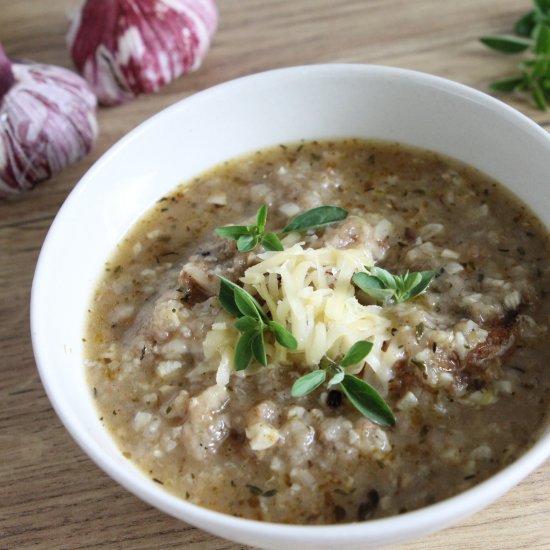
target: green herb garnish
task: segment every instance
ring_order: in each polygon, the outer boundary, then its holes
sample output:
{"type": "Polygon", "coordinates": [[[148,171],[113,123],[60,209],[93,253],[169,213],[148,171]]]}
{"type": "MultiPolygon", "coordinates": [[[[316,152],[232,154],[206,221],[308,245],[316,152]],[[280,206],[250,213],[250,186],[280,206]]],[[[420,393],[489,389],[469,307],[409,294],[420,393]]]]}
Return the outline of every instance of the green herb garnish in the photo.
{"type": "MultiPolygon", "coordinates": [[[[260,244],[268,251],[280,251],[285,250],[277,233],[266,231],[268,207],[264,205],[258,209],[256,216],[256,224],[244,226],[231,225],[218,227],[214,230],[217,235],[237,241],[237,249],[241,252],[247,252],[253,250],[260,244]]],[[[331,206],[321,206],[307,211],[297,216],[282,230],[281,235],[292,232],[301,232],[325,226],[345,219],[348,215],[347,211],[339,207],[331,206]]]]}
{"type": "Polygon", "coordinates": [[[348,367],[359,363],[369,354],[372,349],[373,345],[370,341],[359,341],[352,345],[344,357],[340,362],[341,367],[348,367]]]}
{"type": "Polygon", "coordinates": [[[307,374],[301,377],[295,381],[292,387],[291,394],[294,397],[300,397],[309,394],[323,383],[326,379],[327,375],[326,371],[322,369],[318,369],[307,374]]]}
{"type": "Polygon", "coordinates": [[[388,305],[397,302],[403,302],[411,299],[425,292],[436,274],[434,271],[412,272],[407,272],[402,275],[395,275],[384,269],[374,266],[366,268],[368,272],[362,272],[355,274],[352,278],[353,283],[366,294],[376,301],[388,305]]]}
{"type": "Polygon", "coordinates": [[[390,408],[377,391],[368,383],[354,375],[346,373],[344,369],[360,362],[366,357],[373,347],[373,343],[366,341],[358,341],[351,347],[343,358],[338,363],[326,357],[320,362],[320,368],[305,375],[296,380],[291,389],[291,396],[300,397],[310,393],[321,385],[329,378],[327,385],[329,387],[337,385],[357,410],[366,417],[383,426],[394,426],[395,418],[390,408]]]}
{"type": "Polygon", "coordinates": [[[254,357],[262,366],[267,366],[264,335],[266,331],[271,332],[278,343],[288,349],[295,350],[298,345],[296,339],[287,329],[277,322],[270,320],[254,297],[241,287],[230,281],[220,276],[220,290],[218,298],[223,308],[233,316],[238,318],[235,322],[235,326],[241,334],[236,345],[234,357],[234,366],[237,371],[246,369],[254,357]]]}
{"type": "Polygon", "coordinates": [[[514,26],[514,34],[487,36],[480,38],[481,42],[490,48],[505,54],[516,54],[526,52],[530,54],[518,63],[519,74],[509,78],[490,83],[490,89],[501,92],[525,92],[529,93],[535,105],[541,110],[546,111],[550,97],[550,0],[533,0],[534,8],[519,19],[514,26]]]}
{"type": "Polygon", "coordinates": [[[240,302],[248,301],[253,306],[254,310],[251,317],[256,317],[256,313],[265,317],[265,315],[259,303],[247,292],[241,287],[225,278],[220,276],[220,289],[218,298],[223,308],[230,314],[235,317],[241,317],[247,315],[247,311],[251,311],[250,306],[245,313],[238,307],[236,295],[240,295],[240,302]]]}
{"type": "Polygon", "coordinates": [[[283,234],[294,232],[302,232],[321,227],[344,220],[348,216],[348,212],[343,208],[332,206],[321,206],[309,210],[296,216],[282,231],[283,234]]]}
{"type": "Polygon", "coordinates": [[[346,374],[340,386],[346,396],[358,411],[366,417],[383,426],[391,426],[395,425],[395,418],[390,408],[377,391],[370,385],[363,380],[353,375],[346,374]]]}
{"type": "Polygon", "coordinates": [[[283,251],[283,247],[277,235],[271,232],[266,232],[266,228],[268,208],[266,204],[258,209],[256,216],[256,224],[241,226],[233,225],[218,227],[214,230],[217,235],[237,241],[237,247],[240,252],[247,252],[252,250],[260,244],[267,250],[283,251]]]}

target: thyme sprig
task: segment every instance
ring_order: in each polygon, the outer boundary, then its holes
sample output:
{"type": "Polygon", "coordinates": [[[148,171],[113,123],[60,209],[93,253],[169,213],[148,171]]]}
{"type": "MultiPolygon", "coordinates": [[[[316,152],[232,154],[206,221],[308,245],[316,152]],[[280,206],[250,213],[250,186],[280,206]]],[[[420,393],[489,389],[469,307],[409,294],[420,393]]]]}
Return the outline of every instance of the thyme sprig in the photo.
{"type": "Polygon", "coordinates": [[[256,216],[256,224],[252,224],[245,226],[232,225],[214,228],[215,233],[220,236],[238,241],[237,242],[237,249],[241,252],[247,252],[253,250],[260,244],[267,250],[274,251],[283,251],[283,246],[279,238],[275,233],[266,231],[268,209],[268,205],[263,205],[258,210],[256,216]]]}
{"type": "Polygon", "coordinates": [[[356,273],[352,278],[353,283],[366,294],[376,301],[388,305],[397,302],[403,302],[411,299],[425,292],[436,274],[435,271],[410,272],[400,275],[395,275],[384,269],[376,266],[366,268],[366,272],[356,273]]]}
{"type": "Polygon", "coordinates": [[[322,227],[341,221],[347,218],[348,212],[342,208],[334,206],[321,206],[309,210],[298,215],[282,230],[282,234],[294,232],[303,232],[322,227]]]}
{"type": "Polygon", "coordinates": [[[518,65],[519,74],[505,79],[495,81],[489,84],[491,89],[501,92],[521,92],[530,94],[532,100],[537,108],[544,111],[547,109],[550,98],[550,0],[533,0],[534,9],[522,16],[516,23],[513,30],[513,34],[484,36],[479,39],[484,45],[501,53],[510,54],[528,53],[529,55],[521,60],[518,65]]]}
{"type": "Polygon", "coordinates": [[[240,286],[220,276],[220,290],[218,298],[223,308],[233,316],[237,318],[235,326],[241,334],[237,342],[234,355],[234,366],[237,371],[245,370],[254,357],[262,366],[267,366],[267,360],[264,333],[271,332],[278,343],[288,349],[295,350],[298,344],[293,335],[282,325],[268,318],[260,305],[253,296],[240,286]]]}
{"type": "Polygon", "coordinates": [[[214,232],[220,236],[237,241],[237,249],[241,252],[247,252],[253,250],[260,244],[268,251],[280,251],[284,250],[280,237],[292,232],[303,232],[325,226],[347,218],[348,212],[342,208],[333,206],[323,206],[314,208],[298,215],[281,231],[280,235],[266,231],[268,208],[266,204],[258,209],[256,216],[256,223],[245,226],[233,225],[224,226],[215,228],[214,232]]]}
{"type": "Polygon", "coordinates": [[[295,397],[299,397],[307,395],[323,384],[328,378],[327,387],[338,386],[354,407],[366,417],[383,426],[394,426],[395,418],[390,408],[377,391],[369,384],[355,375],[348,374],[345,369],[362,361],[371,351],[373,344],[365,340],[361,340],[352,345],[343,358],[338,362],[326,357],[321,360],[319,368],[297,379],[292,386],[291,395],[295,397]]]}

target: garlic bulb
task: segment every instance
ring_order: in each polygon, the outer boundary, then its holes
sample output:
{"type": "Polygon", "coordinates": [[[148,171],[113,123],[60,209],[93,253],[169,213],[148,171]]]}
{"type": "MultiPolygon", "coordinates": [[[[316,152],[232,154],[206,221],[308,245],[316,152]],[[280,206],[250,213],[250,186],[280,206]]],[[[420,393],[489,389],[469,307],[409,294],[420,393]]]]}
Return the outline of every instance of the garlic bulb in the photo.
{"type": "Polygon", "coordinates": [[[74,64],[89,83],[102,104],[110,105],[121,103],[139,94],[155,92],[176,78],[199,67],[207,51],[217,25],[217,8],[214,0],[85,0],[80,10],[72,19],[67,39],[74,64]]]}
{"type": "Polygon", "coordinates": [[[86,82],[77,74],[60,67],[35,63],[11,63],[0,44],[0,197],[4,198],[33,187],[37,183],[50,177],[53,173],[78,160],[89,152],[97,134],[97,125],[95,115],[96,99],[86,82]]]}

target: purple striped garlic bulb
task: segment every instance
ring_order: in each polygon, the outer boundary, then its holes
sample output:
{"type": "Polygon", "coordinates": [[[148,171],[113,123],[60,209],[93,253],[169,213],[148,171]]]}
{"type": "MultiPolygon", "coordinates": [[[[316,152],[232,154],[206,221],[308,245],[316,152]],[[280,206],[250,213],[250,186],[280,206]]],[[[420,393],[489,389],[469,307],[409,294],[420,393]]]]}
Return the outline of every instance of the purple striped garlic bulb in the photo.
{"type": "Polygon", "coordinates": [[[78,70],[89,83],[102,104],[109,105],[122,103],[138,95],[156,92],[162,87],[183,74],[198,68],[206,54],[217,25],[218,14],[215,0],[85,0],[80,10],[72,19],[67,39],[73,61],[78,70]]]}
{"type": "Polygon", "coordinates": [[[90,150],[97,134],[97,125],[95,116],[96,98],[85,81],[75,73],[60,67],[29,62],[21,63],[10,61],[0,44],[0,198],[5,198],[32,188],[39,182],[47,179],[54,173],[85,156],[90,150]]]}

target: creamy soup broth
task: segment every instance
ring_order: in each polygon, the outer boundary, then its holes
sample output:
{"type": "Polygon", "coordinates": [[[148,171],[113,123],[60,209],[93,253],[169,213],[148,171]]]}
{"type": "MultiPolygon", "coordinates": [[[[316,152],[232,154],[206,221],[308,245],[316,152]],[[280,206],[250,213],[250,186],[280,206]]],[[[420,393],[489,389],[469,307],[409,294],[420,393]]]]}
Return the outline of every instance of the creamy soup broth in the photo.
{"type": "MultiPolygon", "coordinates": [[[[226,162],[160,199],[123,240],[107,263],[90,306],[86,338],[87,372],[100,418],[126,457],[167,490],[192,503],[232,515],[275,522],[313,524],[361,521],[412,511],[464,491],[506,466],[529,447],[544,424],[550,383],[546,361],[549,317],[547,232],[526,207],[494,181],[449,158],[395,144],[350,139],[341,141],[307,142],[275,147],[226,162]],[[296,379],[309,371],[304,350],[280,353],[283,360],[233,373],[228,356],[237,336],[232,320],[218,302],[219,274],[239,284],[270,255],[260,248],[240,254],[233,241],[214,235],[213,228],[227,224],[250,225],[262,204],[269,206],[268,227],[280,231],[296,214],[321,205],[343,206],[350,214],[344,221],[317,230],[285,236],[285,248],[302,251],[356,251],[392,273],[432,270],[438,273],[425,293],[410,301],[373,309],[384,327],[373,336],[374,348],[358,374],[376,388],[392,409],[397,423],[391,428],[364,418],[335,387],[322,386],[304,397],[292,397],[290,390],[296,379]]],[[[342,273],[329,267],[335,282],[342,273]]],[[[244,286],[264,305],[249,283],[244,286]]]]}

